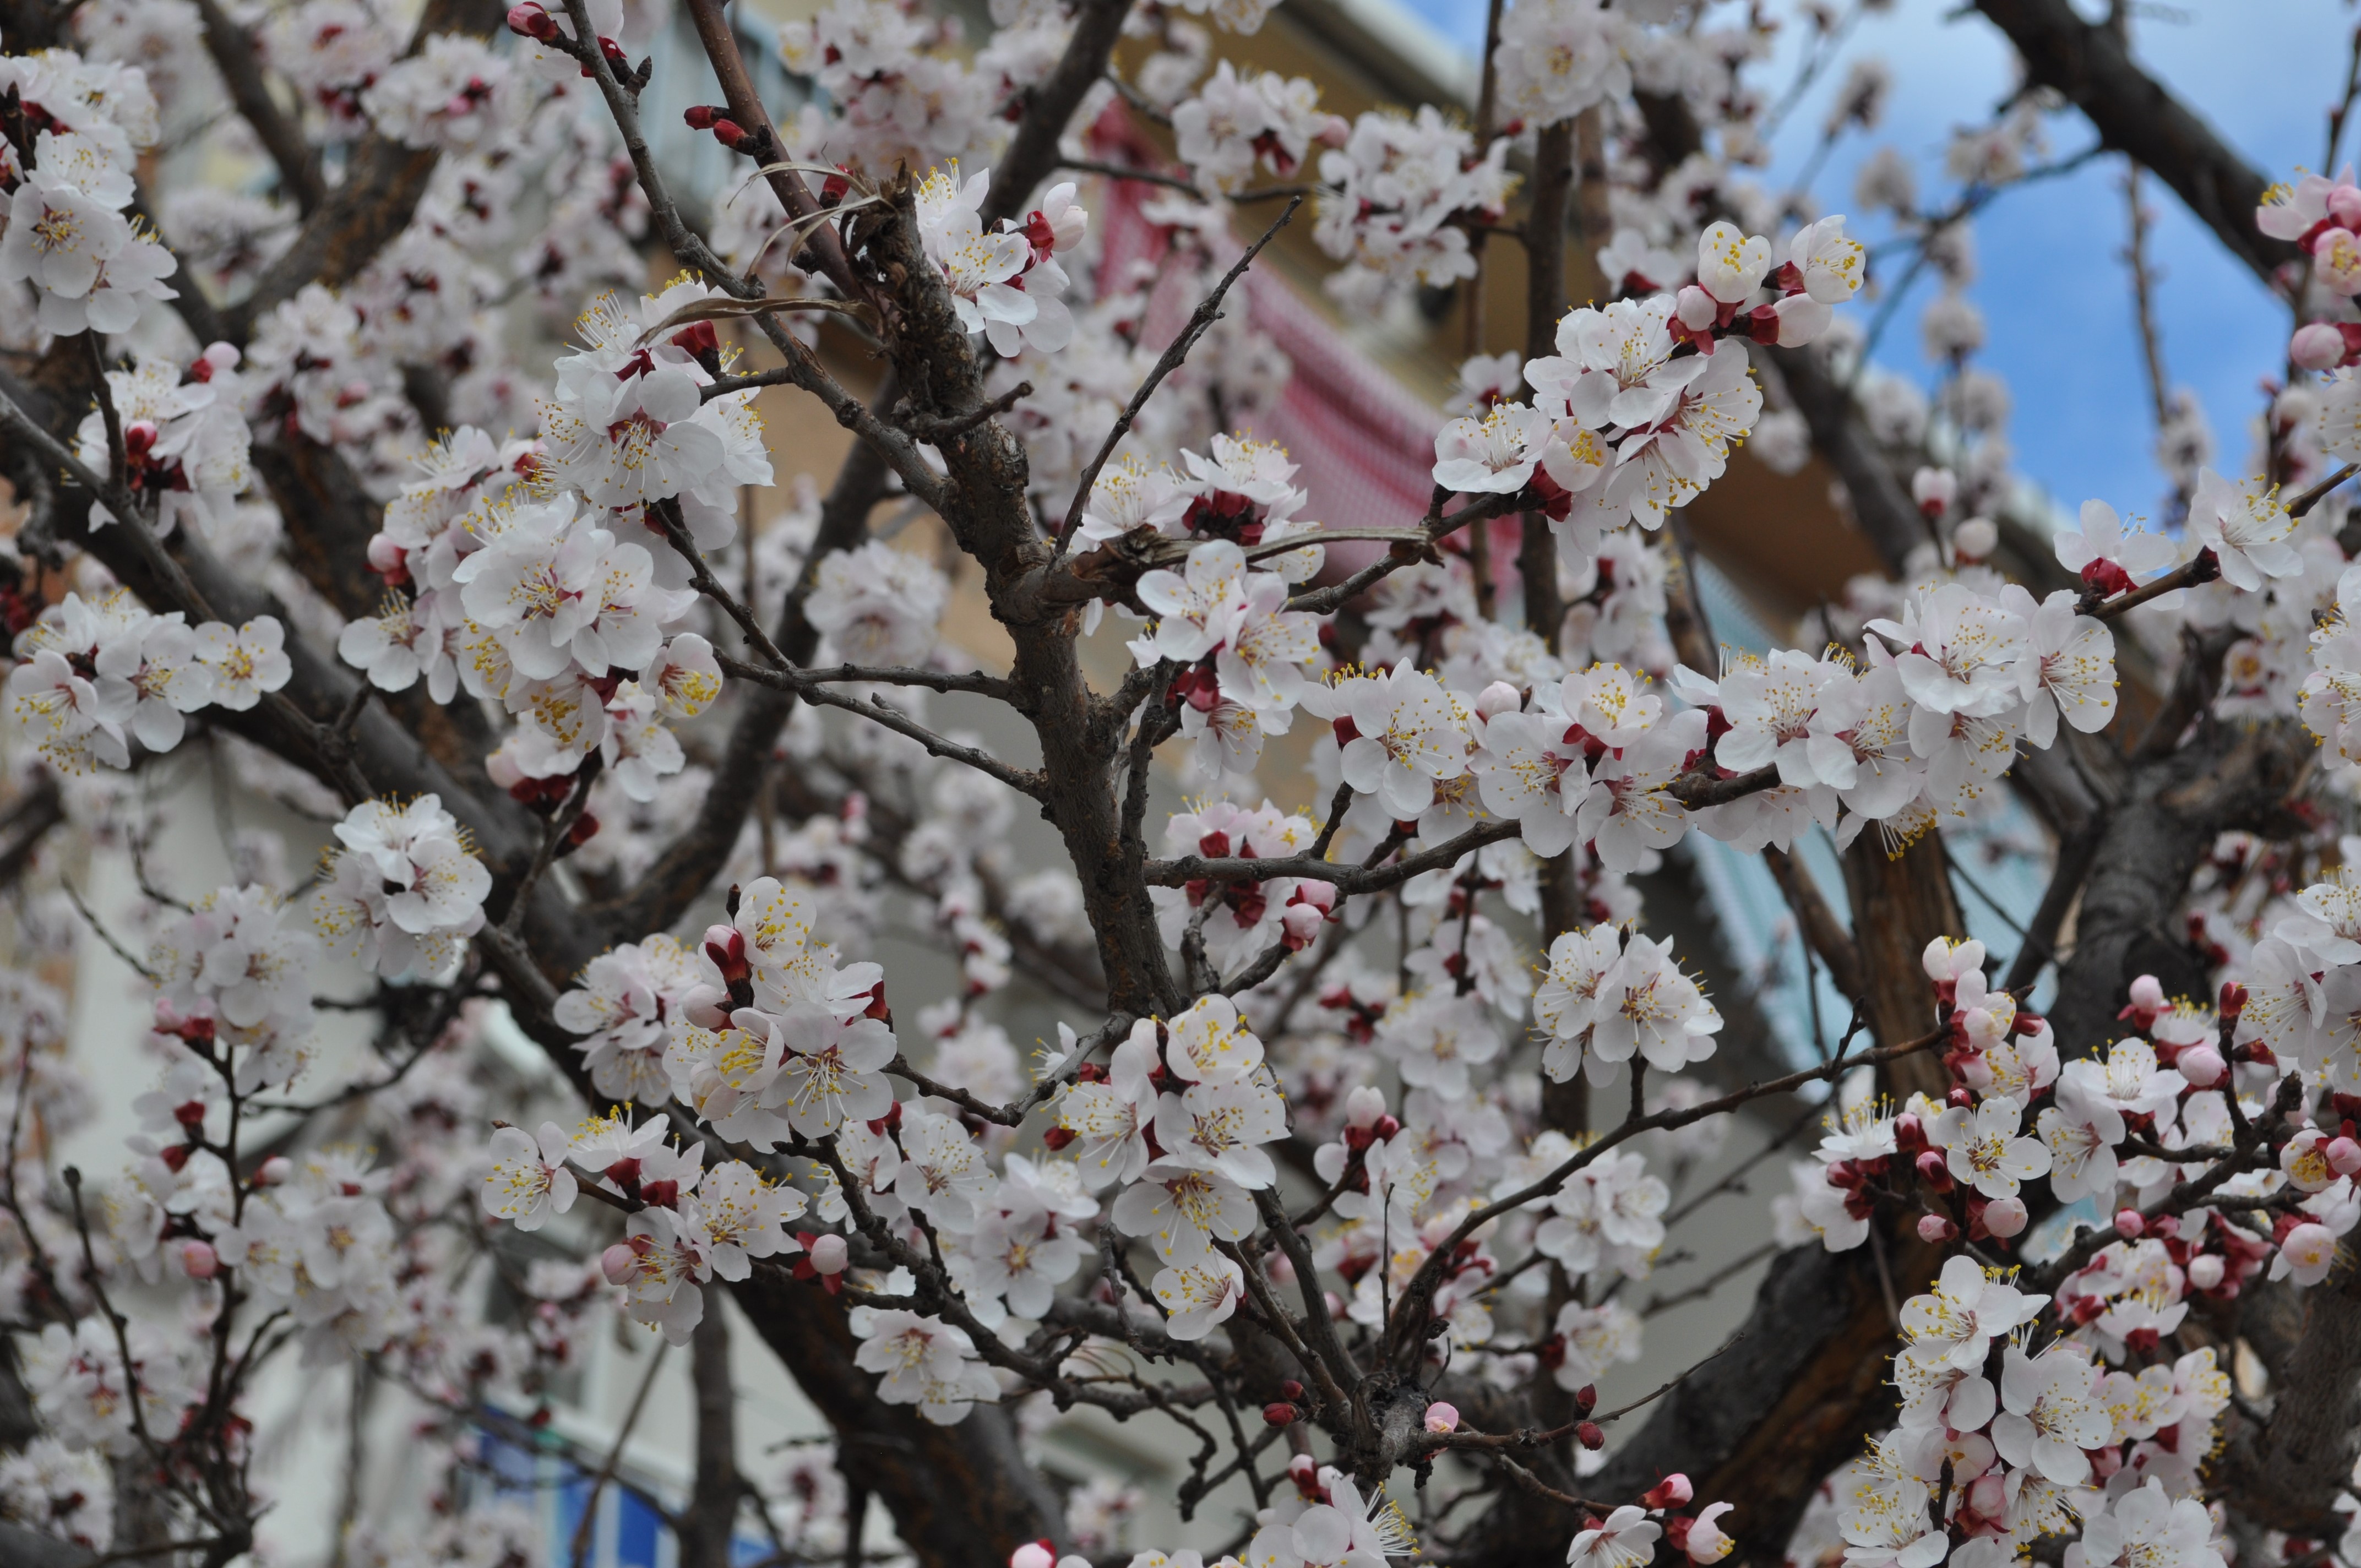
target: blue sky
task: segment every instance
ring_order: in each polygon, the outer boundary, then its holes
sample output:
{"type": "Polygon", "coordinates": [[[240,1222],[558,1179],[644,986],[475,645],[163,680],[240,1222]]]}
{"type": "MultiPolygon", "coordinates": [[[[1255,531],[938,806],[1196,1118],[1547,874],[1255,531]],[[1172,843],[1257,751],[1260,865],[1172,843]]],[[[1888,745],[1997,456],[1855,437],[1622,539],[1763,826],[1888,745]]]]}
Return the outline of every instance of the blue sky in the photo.
{"type": "MultiPolygon", "coordinates": [[[[1970,291],[1989,323],[1982,363],[2007,378],[2015,402],[2009,434],[2020,470],[2070,510],[2090,496],[2151,516],[2166,483],[2152,456],[2153,433],[2123,251],[2127,233],[2120,159],[2099,159],[2073,174],[2010,192],[1982,214],[1975,228],[1981,276],[1970,291]]],[[[2141,7],[2134,25],[2134,53],[2270,180],[2321,160],[2327,108],[2341,89],[2355,13],[2343,0],[2180,0],[2141,7]]],[[[2158,221],[2151,236],[2165,359],[2172,380],[2193,389],[2212,417],[2222,466],[2242,468],[2250,450],[2249,424],[2263,405],[2257,381],[2280,363],[2289,318],[2153,177],[2143,181],[2158,221]]],[[[1825,212],[1850,211],[1855,167],[1879,143],[1892,143],[1918,166],[1922,203],[1949,193],[1940,163],[1951,126],[1983,123],[2014,84],[2014,60],[2003,36],[1974,14],[1949,21],[1957,0],[1902,0],[1886,15],[1864,19],[1848,50],[1880,54],[1893,69],[1896,87],[1879,131],[1842,144],[1813,187],[1825,212]]],[[[1839,64],[1788,119],[1773,147],[1773,182],[1793,176],[1811,151],[1839,64]]],[[[1402,0],[1471,53],[1481,47],[1484,0],[1402,0]]],[[[1931,387],[1935,372],[1919,347],[1915,298],[1889,330],[1878,360],[1931,387]]],[[[2086,125],[2070,111],[2049,121],[2050,154],[2067,156],[2093,139],[2086,125]]],[[[1793,68],[1782,59],[1756,78],[1775,100],[1793,68]]],[[[2361,127],[2351,127],[2340,156],[2352,158],[2361,127]]]]}

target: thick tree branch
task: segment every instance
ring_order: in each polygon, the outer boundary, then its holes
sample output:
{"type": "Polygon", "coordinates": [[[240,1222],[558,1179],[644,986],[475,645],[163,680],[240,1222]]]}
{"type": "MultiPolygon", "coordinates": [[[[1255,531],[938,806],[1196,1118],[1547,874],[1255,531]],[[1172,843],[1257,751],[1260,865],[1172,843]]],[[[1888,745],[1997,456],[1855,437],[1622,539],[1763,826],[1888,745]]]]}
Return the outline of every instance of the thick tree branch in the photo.
{"type": "Polygon", "coordinates": [[[2286,288],[2280,269],[2302,259],[2296,246],[2262,236],[2253,221],[2268,183],[2206,124],[2131,59],[2123,38],[2112,28],[2085,21],[2067,0],[1976,0],[1976,7],[2015,44],[2031,83],[2058,90],[2086,115],[2106,148],[2123,152],[2163,180],[2234,254],[2273,288],[2286,288]]]}

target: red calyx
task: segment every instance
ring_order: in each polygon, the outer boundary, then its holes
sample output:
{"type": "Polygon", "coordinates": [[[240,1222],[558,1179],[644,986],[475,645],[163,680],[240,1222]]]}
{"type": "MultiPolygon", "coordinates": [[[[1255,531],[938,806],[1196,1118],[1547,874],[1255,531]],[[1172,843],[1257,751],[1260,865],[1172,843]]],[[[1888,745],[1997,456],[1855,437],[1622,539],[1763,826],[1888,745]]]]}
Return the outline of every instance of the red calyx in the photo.
{"type": "Polygon", "coordinates": [[[1072,1145],[1077,1135],[1071,1130],[1062,1126],[1052,1126],[1043,1135],[1043,1146],[1052,1152],[1059,1152],[1072,1145]]]}
{"type": "Polygon", "coordinates": [[[174,1121],[186,1129],[194,1130],[202,1127],[207,1110],[202,1102],[192,1100],[175,1107],[172,1113],[174,1121]]]}
{"type": "Polygon", "coordinates": [[[1332,727],[1340,747],[1359,738],[1359,731],[1349,715],[1334,719],[1332,727]]]}
{"type": "Polygon", "coordinates": [[[653,1206],[672,1208],[676,1205],[679,1194],[679,1187],[676,1180],[668,1179],[646,1184],[640,1191],[643,1201],[653,1206]]]}

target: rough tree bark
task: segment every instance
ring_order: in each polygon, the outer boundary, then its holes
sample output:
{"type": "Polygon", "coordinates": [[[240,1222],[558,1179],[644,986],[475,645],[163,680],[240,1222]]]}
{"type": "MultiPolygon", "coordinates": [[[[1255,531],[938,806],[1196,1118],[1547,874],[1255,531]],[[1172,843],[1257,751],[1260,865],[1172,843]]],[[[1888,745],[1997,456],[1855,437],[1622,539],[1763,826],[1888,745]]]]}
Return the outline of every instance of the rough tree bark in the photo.
{"type": "Polygon", "coordinates": [[[694,1467],[689,1498],[676,1518],[677,1568],[730,1568],[734,1525],[742,1494],[735,1444],[735,1390],[732,1380],[728,1315],[719,1299],[710,1301],[690,1341],[693,1404],[694,1467]]]}

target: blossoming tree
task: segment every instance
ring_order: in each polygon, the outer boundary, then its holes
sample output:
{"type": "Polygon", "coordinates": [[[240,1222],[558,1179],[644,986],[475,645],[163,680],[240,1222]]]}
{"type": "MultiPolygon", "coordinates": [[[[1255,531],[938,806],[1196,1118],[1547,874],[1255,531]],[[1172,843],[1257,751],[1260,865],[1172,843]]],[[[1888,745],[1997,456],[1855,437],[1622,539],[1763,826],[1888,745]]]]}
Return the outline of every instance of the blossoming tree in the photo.
{"type": "MultiPolygon", "coordinates": [[[[5,996],[0,1546],[10,1563],[247,1561],[274,1497],[254,1391],[280,1365],[399,1386],[444,1476],[435,1526],[346,1517],[337,1561],[497,1563],[546,1552],[472,1477],[491,1441],[544,1444],[604,1486],[613,1467],[541,1431],[555,1377],[616,1317],[690,1349],[698,1408],[687,1495],[661,1501],[687,1567],[883,1556],[1032,1568],[1126,1560],[1037,1467],[1043,1421],[1088,1406],[1183,1453],[1179,1541],[1133,1564],[1763,1561],[2169,1567],[2361,1559],[2348,1526],[2361,1413],[2361,1276],[2341,1241],[2361,1218],[2361,569],[2342,483],[2361,455],[2361,186],[2319,174],[2271,189],[2065,0],[1981,0],[2023,56],[2028,91],[1950,148],[1953,196],[1924,204],[1904,159],[1871,159],[1851,221],[1746,177],[1791,102],[1759,64],[1778,17],[1648,0],[1497,3],[1477,111],[1327,115],[1312,84],[1213,61],[1215,37],[1260,27],[1264,0],[997,0],[981,49],[914,5],[837,0],[781,43],[807,103],[766,104],[721,0],[680,0],[719,97],[685,118],[742,163],[701,228],[668,188],[642,124],[663,16],[611,0],[429,0],[412,24],[365,0],[0,0],[0,465],[20,509],[0,595],[13,637],[2,875],[18,891],[5,996]],[[2183,199],[2291,313],[2253,458],[2217,470],[2200,416],[2156,374],[2154,438],[2178,488],[2155,531],[2093,499],[2052,540],[2013,510],[2004,387],[1977,366],[1969,227],[2069,115],[2183,199]],[[1488,258],[1521,246],[1530,280],[1527,352],[1468,359],[1422,516],[1313,516],[1287,454],[1246,433],[1286,370],[1235,285],[1304,201],[1348,307],[1479,291],[1488,258]],[[1812,1067],[1746,1080],[1715,1056],[1723,1020],[1642,889],[1696,835],[1767,858],[1851,1024],[1812,1067]],[[1693,1172],[1745,1106],[1828,1092],[1817,1157],[1796,1159],[1742,1334],[1634,1406],[1598,1409],[1598,1379],[1641,1349],[1630,1282],[1780,1141],[1709,1187],[1693,1172]],[[1822,460],[1885,566],[1759,654],[1716,645],[1679,522],[1745,441],[1773,469],[1822,460]],[[153,1072],[121,1168],[83,1173],[54,1152],[94,1104],[43,960],[114,929],[72,899],[73,858],[97,844],[139,868],[153,1072]],[[2009,796],[2045,824],[2056,870],[2005,970],[1961,926],[1943,843],[2009,796]],[[232,881],[174,893],[143,787],[203,748],[215,782],[290,807],[227,845],[232,881]],[[777,1357],[834,1432],[780,1484],[733,1440],[730,1355],[777,1357]],[[1948,280],[1922,325],[1950,367],[1936,404],[1872,368],[1857,297],[1893,266],[1948,280]],[[886,515],[938,518],[1008,641],[1005,669],[974,670],[939,643],[946,576],[883,537],[886,515]],[[826,491],[782,507],[757,394],[785,386],[853,438],[826,491]],[[896,1014],[878,910],[910,908],[958,961],[959,994],[896,1014]],[[548,1056],[562,1092],[486,1073],[471,1047],[498,1008],[548,1056]],[[992,1009],[1021,969],[1068,1017],[1027,1068],[992,1009]],[[320,1009],[364,1016],[375,1052],[339,1078],[320,1061],[320,1009]],[[1844,916],[1795,849],[1824,834],[1845,857],[1844,916]],[[1021,806],[1064,853],[1026,864],[1005,848],[1021,806]],[[1570,236],[1607,294],[1567,308],[1570,236]],[[1154,243],[1126,259],[1106,238],[1118,206],[1154,243]],[[997,715],[983,737],[945,726],[951,697],[997,715]]],[[[1853,61],[1824,140],[1873,127],[1885,78],[1853,61]]],[[[1801,5],[1805,81],[1838,64],[1849,22],[1801,5]]]]}

